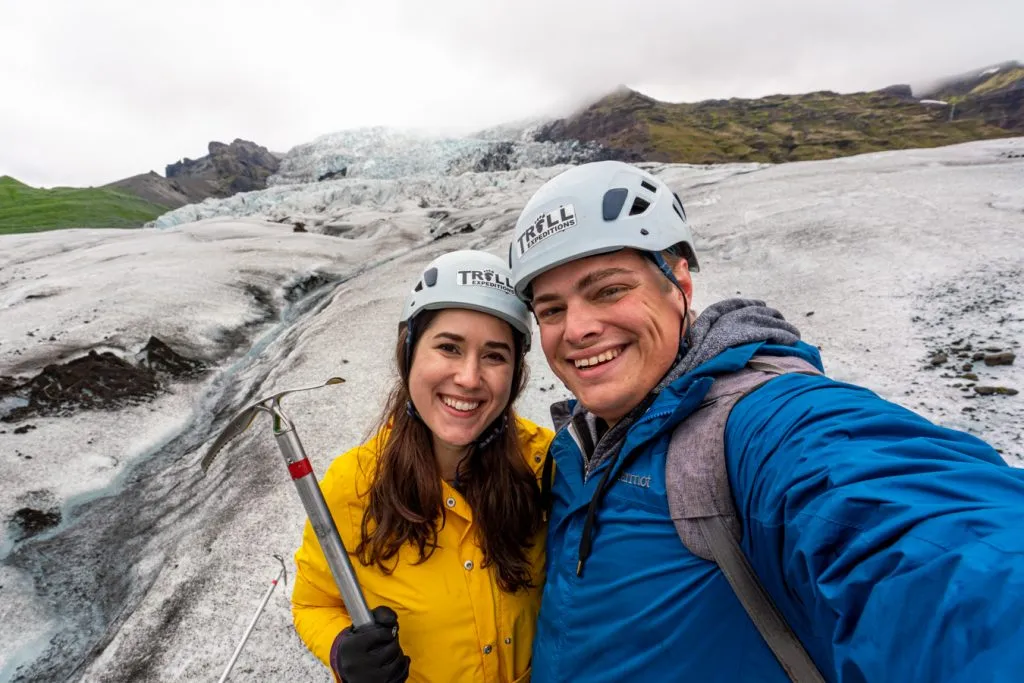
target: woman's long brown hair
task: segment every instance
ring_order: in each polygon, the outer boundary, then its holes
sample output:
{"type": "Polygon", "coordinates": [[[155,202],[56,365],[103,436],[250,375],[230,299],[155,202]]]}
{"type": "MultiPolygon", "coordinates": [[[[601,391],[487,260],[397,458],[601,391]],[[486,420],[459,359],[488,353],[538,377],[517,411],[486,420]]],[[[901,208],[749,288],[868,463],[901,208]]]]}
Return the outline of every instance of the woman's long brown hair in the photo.
{"type": "MultiPolygon", "coordinates": [[[[418,550],[418,562],[426,561],[437,547],[438,532],[445,522],[440,471],[433,452],[431,431],[420,418],[409,414],[408,368],[405,363],[407,327],[400,332],[394,353],[399,373],[376,428],[389,433],[379,451],[361,527],[361,539],[355,553],[364,565],[376,564],[384,573],[391,573],[401,547],[409,543],[418,550]]],[[[460,489],[472,510],[486,566],[496,565],[500,589],[511,593],[534,585],[527,552],[541,526],[540,492],[534,473],[526,464],[518,442],[513,405],[528,379],[518,334],[516,345],[511,391],[507,407],[496,421],[507,420],[505,430],[488,445],[474,448],[459,469],[460,489]]],[[[427,328],[437,312],[426,311],[416,316],[415,327],[421,331],[427,328]]]]}

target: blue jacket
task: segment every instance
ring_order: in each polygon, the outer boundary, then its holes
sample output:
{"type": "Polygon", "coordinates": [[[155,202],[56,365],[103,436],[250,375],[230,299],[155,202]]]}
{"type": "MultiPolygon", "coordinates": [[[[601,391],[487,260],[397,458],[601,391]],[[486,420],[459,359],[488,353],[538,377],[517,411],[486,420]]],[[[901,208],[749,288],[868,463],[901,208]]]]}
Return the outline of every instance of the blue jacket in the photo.
{"type": "MultiPolygon", "coordinates": [[[[742,546],[763,583],[827,679],[841,683],[931,681],[1024,682],[1024,470],[1010,468],[991,447],[971,435],[939,427],[865,389],[818,376],[786,375],[769,382],[737,404],[726,425],[727,469],[744,531],[742,546]]],[[[664,473],[668,440],[675,426],[695,409],[710,386],[711,375],[740,369],[753,354],[797,355],[822,368],[817,350],[803,343],[789,346],[751,342],[725,351],[669,384],[629,430],[619,451],[586,476],[580,447],[567,428],[560,429],[550,449],[556,464],[547,545],[547,574],[533,655],[533,683],[564,681],[691,681],[782,682],[788,680],[715,565],[691,554],[681,543],[669,516],[664,473]],[[592,551],[580,577],[576,572],[587,510],[606,467],[613,481],[595,512],[592,551]]]]}

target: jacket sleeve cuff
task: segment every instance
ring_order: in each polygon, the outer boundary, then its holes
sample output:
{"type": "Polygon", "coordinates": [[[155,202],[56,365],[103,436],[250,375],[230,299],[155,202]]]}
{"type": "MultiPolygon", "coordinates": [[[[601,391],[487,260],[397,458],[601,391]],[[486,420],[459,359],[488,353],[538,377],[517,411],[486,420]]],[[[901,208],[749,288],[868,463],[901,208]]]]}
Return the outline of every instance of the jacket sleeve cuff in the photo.
{"type": "Polygon", "coordinates": [[[342,631],[337,635],[332,644],[329,657],[332,670],[337,680],[343,683],[345,682],[341,675],[338,660],[340,643],[346,632],[342,631]]]}

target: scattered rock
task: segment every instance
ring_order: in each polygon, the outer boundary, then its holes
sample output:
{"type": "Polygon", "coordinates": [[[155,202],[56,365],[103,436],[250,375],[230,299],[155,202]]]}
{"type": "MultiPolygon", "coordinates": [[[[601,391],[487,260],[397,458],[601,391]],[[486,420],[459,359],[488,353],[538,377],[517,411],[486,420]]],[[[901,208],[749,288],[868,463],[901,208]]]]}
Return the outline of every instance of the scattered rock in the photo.
{"type": "Polygon", "coordinates": [[[1018,394],[1018,390],[1000,386],[975,386],[974,391],[980,395],[1003,395],[1012,396],[1018,394]]]}
{"type": "Polygon", "coordinates": [[[318,182],[335,179],[344,178],[347,176],[347,166],[339,168],[341,169],[328,171],[319,175],[317,179],[318,182]]]}
{"type": "Polygon", "coordinates": [[[58,525],[62,519],[60,511],[56,508],[41,510],[29,507],[24,507],[17,510],[12,516],[8,523],[9,528],[15,531],[16,540],[20,541],[40,533],[58,525]]]}
{"type": "Polygon", "coordinates": [[[6,422],[15,422],[36,415],[68,415],[80,409],[114,409],[151,400],[159,393],[160,385],[153,371],[148,368],[135,366],[110,352],[98,353],[92,350],[87,355],[62,364],[49,364],[36,376],[15,390],[27,404],[13,409],[0,419],[6,422]]]}
{"type": "Polygon", "coordinates": [[[948,361],[948,357],[946,353],[941,351],[933,354],[929,361],[931,365],[936,366],[942,365],[948,361]]]}
{"type": "Polygon", "coordinates": [[[36,425],[28,424],[16,428],[13,430],[13,434],[25,434],[32,430],[36,429],[36,425]]]}
{"type": "Polygon", "coordinates": [[[1015,354],[1011,351],[1004,351],[996,353],[991,353],[984,355],[983,360],[987,366],[1006,365],[1012,365],[1015,359],[1015,354]]]}
{"type": "Polygon", "coordinates": [[[158,374],[165,374],[171,377],[181,379],[198,376],[206,370],[207,366],[201,361],[187,358],[176,353],[165,343],[152,335],[144,348],[135,357],[139,365],[158,374]]]}
{"type": "Polygon", "coordinates": [[[979,378],[975,373],[971,372],[967,372],[962,375],[962,378],[972,381],[977,382],[979,378]]]}
{"type": "Polygon", "coordinates": [[[15,377],[0,376],[0,394],[9,393],[25,383],[26,380],[14,378],[15,377]]]}
{"type": "Polygon", "coordinates": [[[317,272],[313,272],[305,275],[285,288],[284,297],[287,302],[294,303],[304,297],[311,292],[331,283],[334,280],[329,276],[317,272]]]}

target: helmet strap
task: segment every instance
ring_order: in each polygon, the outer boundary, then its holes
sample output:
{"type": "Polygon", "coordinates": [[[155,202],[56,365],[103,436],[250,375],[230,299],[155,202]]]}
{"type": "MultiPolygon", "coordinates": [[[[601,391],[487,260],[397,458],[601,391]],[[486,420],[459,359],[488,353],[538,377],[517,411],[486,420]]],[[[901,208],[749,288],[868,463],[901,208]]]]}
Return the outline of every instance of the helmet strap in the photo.
{"type": "Polygon", "coordinates": [[[405,355],[405,367],[404,369],[407,379],[411,372],[411,368],[415,333],[415,315],[407,321],[406,326],[405,355]]]}
{"type": "Polygon", "coordinates": [[[683,298],[684,304],[684,310],[681,323],[680,341],[677,353],[676,364],[684,357],[689,350],[690,346],[690,337],[691,327],[689,323],[689,301],[685,291],[679,282],[667,261],[660,252],[646,252],[649,257],[662,273],[680,292],[683,298]]]}
{"type": "Polygon", "coordinates": [[[685,293],[681,285],[667,262],[660,252],[647,252],[654,263],[665,276],[669,279],[672,284],[682,292],[685,300],[685,293]]]}
{"type": "Polygon", "coordinates": [[[507,415],[503,414],[500,418],[496,419],[478,438],[475,443],[476,449],[482,449],[487,447],[504,433],[507,427],[507,415]]]}

